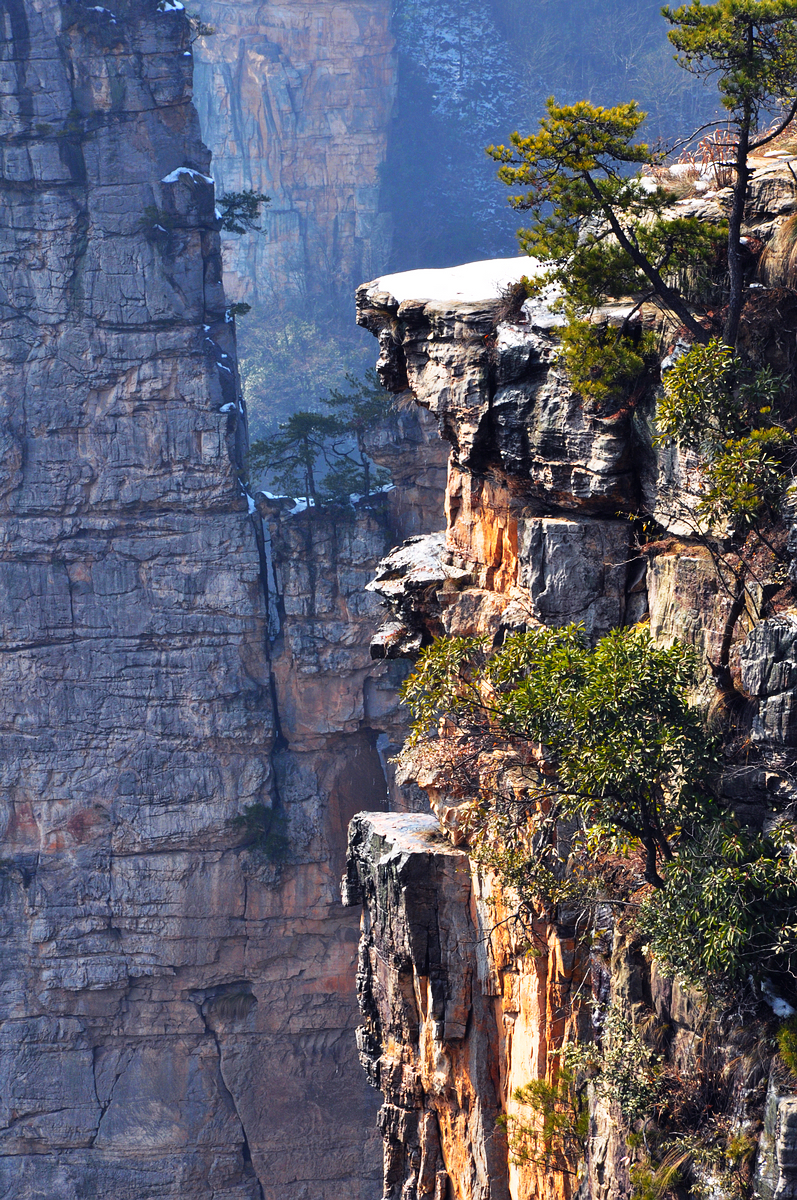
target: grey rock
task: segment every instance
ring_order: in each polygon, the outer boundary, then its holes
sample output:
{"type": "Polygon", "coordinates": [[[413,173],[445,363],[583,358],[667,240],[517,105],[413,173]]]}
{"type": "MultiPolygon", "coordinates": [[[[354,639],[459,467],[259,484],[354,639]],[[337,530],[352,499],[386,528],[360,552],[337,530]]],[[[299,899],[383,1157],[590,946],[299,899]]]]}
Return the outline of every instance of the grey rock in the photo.
{"type": "Polygon", "coordinates": [[[764,1125],[757,1152],[754,1175],[754,1195],[763,1200],[793,1200],[797,1195],[797,1096],[785,1092],[770,1079],[764,1113],[764,1125]]]}
{"type": "MultiPolygon", "coordinates": [[[[0,666],[0,943],[1,1194],[19,1200],[112,1196],[117,1200],[325,1200],[374,1200],[381,1175],[375,1103],[359,1070],[353,1038],[355,922],[336,896],[348,819],[357,808],[388,803],[385,759],[404,728],[396,697],[401,667],[371,663],[366,650],[378,607],[363,585],[391,543],[386,521],[369,512],[308,524],[271,514],[270,540],[238,484],[247,435],[238,396],[234,327],[226,321],[209,159],[192,105],[189,33],[183,10],[118,0],[111,12],[73,3],[21,1],[6,11],[2,164],[6,201],[0,219],[0,348],[5,368],[0,386],[0,631],[4,652],[0,666]],[[249,807],[280,803],[286,818],[291,854],[281,866],[260,856],[233,821],[249,807]]],[[[411,519],[423,525],[421,496],[411,519]]]]}
{"type": "Polygon", "coordinates": [[[518,526],[518,583],[530,592],[535,614],[543,624],[557,626],[573,623],[582,624],[588,637],[595,639],[625,623],[627,577],[632,556],[630,530],[627,522],[599,520],[586,518],[535,518],[520,519],[518,526]]]}
{"type": "Polygon", "coordinates": [[[794,700],[797,686],[797,617],[788,614],[761,622],[750,632],[740,651],[742,685],[746,692],[758,699],[758,707],[753,726],[753,736],[759,740],[790,745],[797,745],[797,705],[794,700]]]}

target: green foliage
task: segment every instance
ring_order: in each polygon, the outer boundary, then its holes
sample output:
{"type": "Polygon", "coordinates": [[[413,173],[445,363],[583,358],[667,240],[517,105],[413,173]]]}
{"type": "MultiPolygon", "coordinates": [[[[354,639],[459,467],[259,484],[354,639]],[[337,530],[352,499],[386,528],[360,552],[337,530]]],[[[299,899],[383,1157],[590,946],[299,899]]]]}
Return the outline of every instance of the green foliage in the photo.
{"type": "Polygon", "coordinates": [[[671,438],[683,449],[697,452],[704,478],[696,513],[711,526],[728,525],[742,534],[762,519],[776,515],[790,480],[785,461],[793,443],[791,435],[774,421],[773,408],[787,381],[766,367],[754,372],[742,364],[729,346],[715,339],[705,345],[695,345],[666,373],[664,390],[657,407],[656,419],[661,441],[671,438]]]}
{"type": "Polygon", "coordinates": [[[634,101],[607,109],[582,101],[572,105],[559,105],[550,97],[538,134],[525,137],[513,132],[510,146],[490,146],[486,152],[501,164],[498,176],[508,187],[526,189],[509,197],[514,208],[531,211],[534,223],[517,234],[523,251],[541,260],[547,267],[535,282],[538,289],[555,284],[573,311],[589,311],[608,297],[626,296],[647,288],[687,326],[698,341],[706,336],[679,295],[664,279],[670,266],[698,265],[714,259],[718,243],[728,235],[722,227],[665,215],[673,197],[649,177],[629,173],[629,168],[650,164],[654,158],[648,145],[634,140],[645,115],[634,101]]]}
{"type": "Polygon", "coordinates": [[[329,396],[320,402],[331,412],[298,411],[279,424],[277,433],[251,444],[250,471],[256,475],[265,471],[269,484],[292,496],[303,496],[309,505],[321,502],[348,502],[351,493],[367,497],[390,481],[389,473],[373,466],[366,448],[367,435],[392,408],[392,399],[383,389],[375,372],[369,372],[362,382],[348,375],[349,391],[332,388],[329,396]]]}
{"type": "Polygon", "coordinates": [[[645,335],[636,340],[620,331],[572,317],[562,331],[560,357],[575,392],[594,405],[599,406],[616,401],[628,393],[630,386],[643,373],[645,366],[645,353],[653,349],[653,335],[645,335]]]}
{"type": "Polygon", "coordinates": [[[698,342],[708,341],[706,332],[692,314],[674,280],[715,261],[721,241],[727,242],[729,287],[723,339],[730,347],[736,344],[745,291],[741,231],[749,172],[748,155],[771,141],[797,112],[797,4],[792,0],[721,0],[710,6],[695,0],[677,9],[663,8],[679,64],[700,77],[714,76],[734,131],[726,146],[729,168],[733,173],[733,197],[727,227],[672,217],[672,195],[632,169],[652,165],[656,157],[646,144],[634,141],[645,115],[634,100],[605,109],[583,100],[571,105],[557,104],[552,96],[536,136],[511,135],[511,146],[489,146],[488,153],[500,163],[499,178],[510,187],[526,189],[510,197],[513,207],[533,212],[533,225],[518,232],[522,248],[549,265],[538,284],[556,283],[571,306],[588,312],[605,296],[636,294],[645,289],[676,316],[698,342]],[[756,136],[755,129],[764,114],[781,114],[776,127],[756,136]]]}
{"type": "MultiPolygon", "coordinates": [[[[628,835],[646,847],[646,878],[658,886],[657,857],[672,858],[669,836],[685,822],[700,820],[711,807],[706,784],[717,762],[716,749],[697,711],[688,705],[688,688],[695,678],[696,655],[679,642],[668,648],[658,647],[645,629],[617,629],[590,648],[578,626],[561,629],[536,629],[509,637],[491,657],[477,639],[444,639],[422,652],[416,670],[405,683],[401,697],[413,713],[413,741],[429,737],[441,717],[470,742],[499,734],[539,746],[540,778],[530,789],[530,807],[547,826],[558,817],[571,817],[605,835],[628,835]]],[[[519,825],[513,850],[525,853],[519,825]]]]}
{"type": "Polygon", "coordinates": [[[251,311],[251,305],[244,302],[237,302],[228,306],[225,313],[228,320],[245,316],[251,311]]]}
{"type": "Polygon", "coordinates": [[[777,1031],[777,1043],[781,1059],[792,1074],[797,1075],[797,1017],[793,1016],[783,1023],[777,1031]]]}
{"type": "Polygon", "coordinates": [[[616,1008],[610,1008],[606,1015],[602,1036],[604,1046],[597,1087],[600,1093],[617,1104],[626,1120],[631,1123],[651,1117],[660,1092],[660,1082],[656,1073],[656,1061],[645,1045],[638,1030],[616,1008]]]}
{"type": "Polygon", "coordinates": [[[256,223],[260,215],[261,206],[270,202],[270,196],[251,190],[228,192],[217,198],[216,203],[222,230],[240,235],[252,230],[260,230],[261,226],[256,223]]]}
{"type": "Polygon", "coordinates": [[[513,1092],[515,1102],[529,1107],[533,1113],[530,1121],[511,1115],[505,1118],[511,1159],[516,1164],[528,1163],[552,1171],[575,1175],[578,1159],[582,1156],[589,1128],[589,1113],[582,1089],[578,1088],[576,1072],[562,1066],[553,1083],[540,1079],[531,1081],[513,1092]]]}
{"type": "Polygon", "coordinates": [[[694,74],[715,76],[723,105],[738,123],[750,118],[756,124],[764,114],[782,107],[784,102],[797,95],[797,4],[792,0],[724,0],[708,5],[693,1],[676,9],[665,7],[662,11],[665,18],[673,27],[667,36],[678,52],[678,62],[694,74]]]}
{"type": "Polygon", "coordinates": [[[277,431],[279,423],[298,411],[319,409],[319,398],[333,388],[346,389],[348,375],[363,376],[372,360],[370,349],[356,340],[362,331],[332,320],[311,303],[282,307],[276,295],[267,307],[256,305],[238,330],[239,360],[252,440],[262,440],[277,431]]]}
{"type": "Polygon", "coordinates": [[[748,158],[752,151],[758,151],[784,129],[797,111],[797,4],[792,0],[721,0],[710,6],[695,0],[676,9],[664,8],[661,12],[672,27],[668,36],[678,52],[678,62],[698,77],[715,77],[722,102],[728,111],[733,134],[727,147],[727,161],[734,174],[732,199],[728,221],[728,255],[729,291],[722,341],[735,347],[744,303],[745,285],[741,237],[749,174],[748,158]],[[755,134],[763,115],[779,114],[774,128],[755,134]]]}
{"type": "Polygon", "coordinates": [[[319,459],[329,459],[328,447],[331,440],[338,432],[338,426],[334,418],[314,412],[297,412],[280,424],[277,433],[266,440],[253,442],[250,453],[250,471],[255,474],[265,470],[278,489],[289,496],[304,497],[308,505],[314,504],[318,494],[317,480],[319,459]]]}
{"type": "Polygon", "coordinates": [[[245,842],[257,853],[273,863],[284,861],[290,851],[290,844],[287,834],[287,821],[284,813],[261,803],[246,806],[243,813],[232,819],[232,826],[242,831],[245,837],[245,842]]]}
{"type": "Polygon", "coordinates": [[[600,1047],[595,1044],[571,1043],[564,1047],[561,1053],[563,1066],[572,1071],[578,1069],[592,1080],[594,1089],[598,1096],[618,1105],[626,1121],[630,1124],[649,1118],[653,1112],[661,1091],[661,1082],[657,1074],[657,1059],[647,1048],[638,1030],[617,1008],[611,1007],[605,1012],[600,1047]]]}
{"type": "Polygon", "coordinates": [[[389,473],[383,469],[374,468],[367,450],[367,437],[393,409],[393,398],[382,385],[375,371],[369,370],[360,381],[350,373],[345,376],[349,389],[332,388],[322,403],[334,414],[340,433],[351,439],[351,446],[339,441],[335,447],[335,453],[340,461],[326,473],[325,486],[330,497],[347,497],[351,492],[369,497],[374,490],[382,487],[390,481],[389,473]]]}
{"type": "Polygon", "coordinates": [[[797,978],[797,861],[794,849],[794,829],[784,827],[768,835],[748,833],[719,821],[695,830],[691,838],[683,838],[677,857],[664,868],[665,886],[641,906],[637,923],[655,958],[672,973],[701,988],[734,986],[749,977],[784,973],[797,978]]]}

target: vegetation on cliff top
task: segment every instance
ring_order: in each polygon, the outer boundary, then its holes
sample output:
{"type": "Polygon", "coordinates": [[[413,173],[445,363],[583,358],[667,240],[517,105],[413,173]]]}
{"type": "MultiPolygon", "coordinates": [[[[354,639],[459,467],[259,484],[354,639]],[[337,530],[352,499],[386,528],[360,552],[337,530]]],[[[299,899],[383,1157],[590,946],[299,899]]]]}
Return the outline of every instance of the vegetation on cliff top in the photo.
{"type": "MultiPolygon", "coordinates": [[[[637,922],[660,961],[687,979],[721,989],[770,974],[797,981],[797,874],[791,825],[766,835],[743,830],[720,799],[720,747],[691,698],[697,660],[685,646],[658,647],[645,630],[617,630],[590,649],[579,630],[536,630],[510,637],[495,651],[476,639],[444,639],[424,651],[402,694],[415,718],[414,744],[472,774],[480,794],[469,815],[471,848],[517,893],[521,908],[613,898],[599,865],[608,853],[641,852],[644,878],[654,889],[638,909],[637,922]],[[507,789],[485,764],[515,756],[515,784],[507,789]]],[[[794,438],[776,411],[789,382],[736,347],[746,295],[741,229],[751,153],[772,141],[797,113],[797,4],[791,0],[722,0],[707,6],[695,2],[664,12],[680,64],[701,77],[714,76],[731,130],[718,140],[731,181],[726,225],[674,215],[673,196],[653,170],[660,157],[635,139],[644,115],[634,101],[603,109],[585,101],[563,105],[551,99],[537,134],[489,150],[506,185],[526,189],[511,200],[534,219],[519,235],[523,248],[549,266],[529,288],[556,287],[569,321],[563,336],[564,357],[586,401],[596,403],[628,392],[651,350],[625,319],[618,332],[592,323],[595,310],[607,297],[653,300],[675,318],[685,343],[672,357],[657,410],[660,442],[672,441],[699,466],[696,495],[686,498],[695,535],[708,546],[732,601],[718,662],[711,664],[720,693],[739,696],[729,666],[730,644],[757,575],[754,542],[774,573],[783,551],[770,539],[794,465],[794,438]],[[721,243],[728,259],[719,329],[677,284],[695,268],[718,262],[721,243]],[[764,115],[775,123],[756,134],[764,115]]]]}
{"type": "MultiPolygon", "coordinates": [[[[680,66],[702,78],[715,78],[728,127],[713,134],[713,150],[731,184],[727,222],[713,226],[694,216],[678,215],[673,208],[674,192],[657,168],[667,153],[634,140],[646,115],[633,100],[606,109],[585,100],[560,105],[551,97],[536,135],[511,134],[510,145],[489,146],[487,153],[500,163],[499,177],[508,187],[521,189],[510,198],[514,208],[532,213],[533,222],[517,234],[523,249],[549,266],[530,286],[537,291],[554,284],[568,318],[562,357],[584,399],[600,402],[618,395],[631,367],[642,368],[637,334],[628,330],[632,314],[650,300],[674,316],[695,343],[708,343],[713,333],[709,316],[682,285],[719,260],[722,244],[727,265],[721,335],[727,346],[736,346],[748,285],[742,223],[750,173],[749,159],[782,133],[797,111],[797,4],[792,0],[721,0],[712,6],[695,2],[663,11],[680,66]],[[637,302],[616,333],[590,329],[594,313],[606,299],[632,296],[637,302]],[[761,130],[763,118],[775,119],[761,130]]],[[[714,121],[682,140],[681,145],[693,143],[714,121]]]]}

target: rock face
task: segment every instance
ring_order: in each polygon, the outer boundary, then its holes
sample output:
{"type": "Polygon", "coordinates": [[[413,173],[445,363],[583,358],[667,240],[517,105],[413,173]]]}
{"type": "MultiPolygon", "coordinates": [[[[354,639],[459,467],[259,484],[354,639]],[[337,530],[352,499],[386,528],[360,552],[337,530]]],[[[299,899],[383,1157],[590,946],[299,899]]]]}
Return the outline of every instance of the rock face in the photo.
{"type": "Polygon", "coordinates": [[[5,652],[2,671],[4,968],[2,1024],[4,1091],[2,1191],[13,1196],[204,1196],[257,1197],[260,1146],[248,1114],[237,1107],[229,1064],[251,1044],[262,994],[253,981],[246,874],[231,819],[249,804],[271,805],[270,752],[273,736],[259,558],[237,476],[238,412],[219,413],[235,392],[232,329],[226,324],[209,163],[191,103],[187,30],[181,13],[159,13],[156,4],[118,4],[114,15],[69,3],[5,5],[3,155],[4,174],[2,556],[5,652]],[[232,1000],[244,1017],[224,1016],[232,1000]]]}
{"type": "MultiPolygon", "coordinates": [[[[4,362],[0,456],[0,587],[4,649],[0,680],[3,973],[0,991],[0,1193],[12,1197],[219,1200],[374,1200],[380,1173],[375,1099],[360,1072],[353,1043],[355,926],[337,896],[348,818],[356,808],[386,806],[392,781],[383,761],[399,736],[395,689],[404,665],[371,663],[365,651],[377,601],[361,587],[392,543],[387,512],[321,518],[252,512],[239,481],[246,439],[236,375],[234,325],[227,323],[210,163],[191,101],[190,34],[183,10],[151,0],[118,0],[112,10],[75,3],[8,0],[2,14],[2,242],[0,313],[4,362]],[[288,854],[273,862],[278,843],[284,825],[288,854]]],[[[420,495],[394,504],[397,536],[427,528],[420,495]]],[[[408,415],[416,439],[412,457],[430,448],[426,484],[431,490],[440,450],[408,415]]]]}
{"type": "Polygon", "coordinates": [[[312,294],[323,287],[348,296],[359,281],[383,267],[389,248],[391,221],[380,200],[380,170],[385,161],[396,80],[389,0],[287,0],[202,0],[197,9],[217,33],[196,42],[196,93],[203,133],[214,154],[214,173],[221,193],[249,188],[272,196],[267,218],[268,238],[254,234],[226,241],[225,260],[228,287],[235,298],[261,302],[287,289],[312,294]]]}
{"type": "MultiPolygon", "coordinates": [[[[362,813],[352,821],[345,898],[364,907],[358,982],[363,1023],[358,1036],[364,1068],[385,1096],[379,1123],[385,1140],[385,1199],[563,1200],[579,1188],[580,1200],[622,1200],[633,1192],[630,1168],[641,1157],[624,1138],[621,1111],[598,1091],[593,1097],[581,1182],[549,1162],[512,1156],[512,1133],[535,1117],[512,1094],[530,1081],[555,1079],[555,1052],[565,1035],[591,1039],[594,1030],[587,995],[649,1033],[668,1067],[689,1076],[701,1055],[712,1054],[734,1093],[733,1127],[762,1137],[756,1170],[762,1197],[792,1195],[794,1088],[776,1080],[765,1103],[770,1057],[766,1016],[759,1013],[760,1056],[750,1065],[748,1032],[718,1020],[695,995],[666,980],[608,911],[596,919],[594,942],[579,940],[576,915],[539,916],[532,936],[515,934],[510,901],[468,855],[467,805],[479,793],[456,777],[443,750],[404,753],[401,770],[428,794],[438,823],[362,813]]],[[[410,658],[439,634],[501,636],[508,630],[582,622],[590,639],[647,617],[657,641],[688,640],[711,662],[717,662],[732,601],[703,545],[685,536],[683,481],[694,467],[653,446],[653,385],[613,411],[590,412],[570,390],[556,360],[556,317],[530,301],[513,308],[509,285],[534,265],[517,261],[383,277],[358,289],[358,320],[379,339],[381,379],[395,392],[406,390],[435,417],[452,448],[444,517],[434,533],[410,538],[381,562],[369,589],[382,596],[391,613],[371,646],[376,659],[410,658]],[[643,502],[665,527],[659,540],[639,547],[631,519],[643,502]]],[[[773,805],[795,801],[782,767],[794,759],[794,617],[791,611],[762,620],[753,597],[735,627],[730,667],[755,706],[750,732],[756,758],[723,781],[728,802],[755,825],[772,818],[773,805]]],[[[517,796],[527,777],[495,750],[485,765],[491,790],[517,796]]],[[[708,1171],[701,1185],[724,1197],[724,1183],[708,1171]]],[[[773,217],[761,201],[754,214],[759,230],[773,217]]],[[[779,205],[783,198],[767,166],[765,183],[779,205]]]]}

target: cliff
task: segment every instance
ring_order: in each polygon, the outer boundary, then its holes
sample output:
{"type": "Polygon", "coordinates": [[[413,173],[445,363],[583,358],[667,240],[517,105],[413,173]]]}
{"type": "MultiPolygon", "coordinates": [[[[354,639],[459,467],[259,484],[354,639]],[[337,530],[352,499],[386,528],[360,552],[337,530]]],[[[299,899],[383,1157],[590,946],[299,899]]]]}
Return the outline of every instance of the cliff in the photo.
{"type": "Polygon", "coordinates": [[[203,0],[198,8],[204,21],[215,28],[215,34],[196,42],[196,95],[203,133],[214,154],[213,171],[221,193],[249,188],[270,195],[266,237],[251,234],[224,242],[226,284],[234,299],[267,301],[287,293],[349,295],[360,279],[383,267],[390,246],[391,220],[380,199],[380,171],[384,163],[395,89],[396,71],[387,0],[371,3],[362,0],[272,3],[255,0],[203,0]]]}
{"type": "Polygon", "coordinates": [[[423,512],[440,470],[439,444],[409,415],[413,460],[427,456],[427,493],[388,498],[389,510],[304,515],[253,507],[239,483],[247,437],[236,370],[234,325],[227,320],[210,160],[192,103],[190,31],[182,9],[155,1],[98,6],[10,1],[2,6],[5,103],[2,119],[2,465],[0,561],[4,639],[0,693],[2,740],[2,987],[0,991],[0,1073],[2,1077],[0,1192],[19,1200],[41,1196],[277,1200],[373,1196],[381,1168],[373,1097],[359,1071],[353,1042],[355,923],[337,896],[348,818],[355,808],[387,806],[389,785],[382,759],[401,738],[394,690],[403,666],[370,662],[365,651],[376,602],[361,589],[394,537],[430,529],[423,512]]]}
{"type": "MultiPolygon", "coordinates": [[[[539,911],[530,930],[513,919],[513,904],[490,871],[469,854],[467,814],[485,779],[491,794],[517,798],[528,785],[512,754],[501,751],[454,769],[443,759],[405,752],[401,770],[427,793],[437,820],[360,814],[352,821],[344,899],[363,906],[358,985],[363,1022],[357,1038],[365,1071],[385,1097],[379,1121],[385,1142],[384,1200],[588,1197],[614,1200],[667,1184],[644,1180],[644,1126],[627,1122],[616,1102],[591,1084],[590,1123],[576,1161],[519,1152],[518,1130],[537,1117],[513,1097],[516,1087],[557,1080],[556,1052],[565,1039],[593,1042],[608,1004],[625,1023],[629,1047],[643,1034],[667,1077],[697,1097],[688,1135],[710,1109],[744,1142],[740,1160],[703,1158],[693,1144],[687,1167],[711,1195],[791,1196],[795,1190],[794,1080],[773,1055],[774,1014],[765,997],[743,1014],[712,1009],[697,992],[665,978],[616,909],[598,910],[585,938],[578,910],[539,911]]],[[[382,562],[370,589],[381,595],[390,614],[372,649],[377,658],[412,657],[436,636],[481,634],[499,646],[506,631],[582,622],[590,640],[646,618],[659,644],[683,638],[716,663],[732,603],[705,548],[683,525],[690,463],[653,443],[651,429],[656,380],[613,410],[588,408],[571,389],[557,359],[557,315],[511,291],[513,282],[534,268],[527,259],[378,278],[358,290],[358,318],[380,341],[379,373],[391,390],[410,389],[417,403],[433,413],[452,448],[444,518],[437,533],[408,540],[382,562]],[[656,513],[656,540],[639,538],[632,521],[639,512],[656,513]]],[[[789,587],[767,576],[761,585],[778,598],[774,610],[750,605],[735,627],[730,667],[750,705],[746,762],[724,775],[724,801],[760,828],[795,801],[790,772],[795,750],[792,680],[794,617],[789,587]]],[[[757,165],[748,217],[750,234],[769,241],[795,202],[781,165],[757,165]]],[[[667,350],[668,332],[643,313],[667,350]]],[[[628,311],[619,305],[603,315],[616,323],[628,311]]]]}

